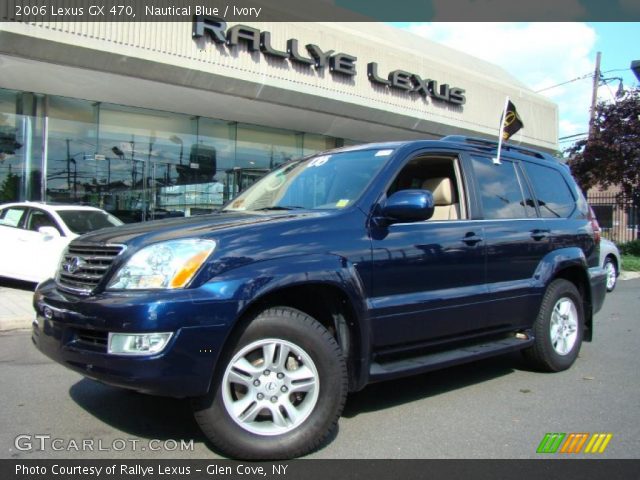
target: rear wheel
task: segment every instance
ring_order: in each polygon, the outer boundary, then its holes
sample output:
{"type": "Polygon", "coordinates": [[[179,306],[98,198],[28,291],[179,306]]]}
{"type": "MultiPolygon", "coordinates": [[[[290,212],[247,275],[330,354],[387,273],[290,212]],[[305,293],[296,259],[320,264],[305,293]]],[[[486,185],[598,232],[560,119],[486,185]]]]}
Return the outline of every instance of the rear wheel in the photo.
{"type": "Polygon", "coordinates": [[[550,284],[545,293],[538,316],[534,325],[535,342],[533,346],[523,352],[526,358],[532,366],[544,371],[559,371],[567,369],[575,362],[581,347],[584,328],[584,319],[583,302],[579,292],[574,284],[564,279],[557,279],[550,284]]]}
{"type": "Polygon", "coordinates": [[[249,459],[285,459],[303,455],[318,447],[336,425],[345,402],[347,390],[346,366],[340,348],[331,334],[318,322],[302,312],[289,308],[274,308],[265,311],[255,318],[237,340],[232,351],[222,359],[208,395],[193,402],[195,418],[211,442],[222,452],[231,457],[249,459]]]}

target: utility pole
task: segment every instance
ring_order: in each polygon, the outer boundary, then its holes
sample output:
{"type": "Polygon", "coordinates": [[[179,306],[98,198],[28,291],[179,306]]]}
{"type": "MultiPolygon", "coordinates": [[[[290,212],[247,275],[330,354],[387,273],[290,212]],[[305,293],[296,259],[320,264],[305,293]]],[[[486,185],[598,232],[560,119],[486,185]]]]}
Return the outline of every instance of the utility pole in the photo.
{"type": "Polygon", "coordinates": [[[589,139],[592,137],[594,125],[596,105],[597,103],[597,96],[601,73],[600,71],[601,57],[601,52],[597,51],[596,60],[594,75],[593,79],[592,96],[589,127],[588,138],[589,139]]]}

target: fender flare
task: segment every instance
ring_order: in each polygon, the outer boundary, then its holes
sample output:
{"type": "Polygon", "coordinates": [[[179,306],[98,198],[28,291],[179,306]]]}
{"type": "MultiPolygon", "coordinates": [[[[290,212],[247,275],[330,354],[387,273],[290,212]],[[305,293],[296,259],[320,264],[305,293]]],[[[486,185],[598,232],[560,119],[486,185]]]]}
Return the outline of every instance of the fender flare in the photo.
{"type": "Polygon", "coordinates": [[[320,284],[336,288],[344,294],[348,301],[354,316],[353,329],[355,329],[358,355],[352,359],[355,367],[353,389],[361,389],[366,385],[368,378],[372,339],[364,285],[355,267],[343,257],[333,254],[316,254],[312,255],[298,255],[250,263],[219,274],[203,286],[210,291],[220,300],[232,300],[237,309],[229,326],[225,342],[240,328],[239,321],[267,296],[283,289],[308,285],[320,284]]]}

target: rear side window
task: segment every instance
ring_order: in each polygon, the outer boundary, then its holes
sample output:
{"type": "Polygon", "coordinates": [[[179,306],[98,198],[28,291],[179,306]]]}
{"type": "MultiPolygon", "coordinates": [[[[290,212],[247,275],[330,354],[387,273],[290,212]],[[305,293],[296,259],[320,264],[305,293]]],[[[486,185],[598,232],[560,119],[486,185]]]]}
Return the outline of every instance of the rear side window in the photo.
{"type": "Polygon", "coordinates": [[[527,175],[531,181],[538,204],[541,216],[545,218],[567,218],[572,214],[576,207],[576,201],[572,194],[569,186],[564,179],[560,172],[552,168],[528,162],[523,162],[527,175]]]}
{"type": "Polygon", "coordinates": [[[491,159],[486,158],[472,157],[472,162],[478,186],[484,219],[505,219],[526,218],[535,216],[535,210],[525,203],[521,183],[513,163],[504,159],[500,165],[494,165],[491,159]]]}

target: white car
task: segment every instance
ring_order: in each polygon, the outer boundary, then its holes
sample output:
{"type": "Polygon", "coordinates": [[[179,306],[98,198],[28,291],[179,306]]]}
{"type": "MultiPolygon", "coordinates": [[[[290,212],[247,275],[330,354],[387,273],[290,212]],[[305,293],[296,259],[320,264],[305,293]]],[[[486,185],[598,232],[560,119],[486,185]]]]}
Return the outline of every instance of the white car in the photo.
{"type": "Polygon", "coordinates": [[[607,291],[609,292],[613,291],[616,285],[618,276],[620,275],[622,264],[620,253],[616,245],[607,239],[602,238],[600,244],[600,263],[607,272],[607,291]]]}
{"type": "Polygon", "coordinates": [[[62,253],[69,242],[80,235],[95,230],[107,227],[122,225],[121,221],[103,210],[93,207],[73,205],[56,205],[32,202],[0,204],[0,276],[32,282],[40,282],[54,276],[62,253]]]}

